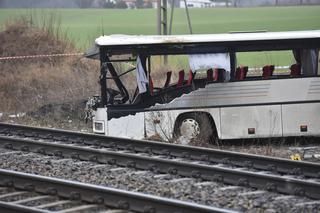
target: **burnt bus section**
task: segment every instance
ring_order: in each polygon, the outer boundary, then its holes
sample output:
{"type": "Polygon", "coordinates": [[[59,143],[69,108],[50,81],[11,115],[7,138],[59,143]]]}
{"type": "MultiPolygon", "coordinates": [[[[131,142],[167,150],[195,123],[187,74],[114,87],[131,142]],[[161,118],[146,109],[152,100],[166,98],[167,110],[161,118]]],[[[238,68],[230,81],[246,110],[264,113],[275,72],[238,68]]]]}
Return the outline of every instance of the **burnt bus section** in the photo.
{"type": "MultiPolygon", "coordinates": [[[[137,61],[130,58],[122,59],[111,59],[111,55],[106,48],[100,47],[99,54],[101,66],[100,75],[101,97],[96,99],[95,103],[92,104],[92,108],[96,109],[100,107],[107,107],[108,111],[108,120],[121,117],[128,115],[132,115],[156,104],[165,104],[184,94],[187,94],[199,88],[203,88],[207,83],[205,79],[201,79],[193,80],[191,85],[184,85],[187,81],[183,79],[183,86],[177,87],[177,84],[173,84],[165,88],[157,88],[151,92],[149,83],[147,86],[147,91],[140,94],[137,87],[135,94],[131,97],[130,97],[127,89],[120,79],[121,76],[137,69],[135,68],[131,69],[121,74],[118,73],[113,64],[113,62],[128,62],[137,61]],[[107,86],[107,80],[113,80],[117,89],[114,89],[107,86]],[[111,77],[107,77],[108,72],[111,77]]],[[[139,58],[147,76],[150,68],[147,64],[147,56],[140,53],[139,58]]]]}
{"type": "Polygon", "coordinates": [[[120,95],[120,98],[116,101],[120,104],[122,104],[129,100],[129,96],[128,91],[119,78],[119,77],[113,65],[104,48],[100,48],[100,59],[101,65],[100,63],[101,68],[100,75],[101,95],[101,101],[100,106],[103,107],[108,105],[109,104],[113,104],[114,97],[120,95]],[[114,90],[110,88],[107,87],[107,74],[108,70],[111,76],[111,77],[114,81],[118,89],[119,90],[114,90]]]}
{"type": "Polygon", "coordinates": [[[188,94],[199,89],[204,87],[209,84],[223,82],[224,80],[223,78],[219,78],[216,82],[210,81],[205,78],[200,79],[193,79],[191,84],[187,86],[187,80],[183,81],[182,86],[178,87],[176,83],[164,88],[158,88],[151,93],[149,84],[147,88],[147,92],[140,94],[136,93],[136,97],[134,95],[128,104],[111,104],[107,105],[108,111],[108,120],[121,117],[128,115],[133,115],[139,112],[144,112],[148,108],[157,104],[166,104],[183,95],[188,94]]]}
{"type": "Polygon", "coordinates": [[[311,36],[309,32],[282,32],[277,33],[245,33],[234,35],[226,34],[224,39],[219,35],[206,35],[171,37],[157,37],[153,40],[148,40],[146,36],[111,37],[97,39],[95,49],[93,53],[86,57],[100,59],[101,67],[100,83],[101,87],[101,97],[96,99],[93,110],[100,108],[107,108],[108,116],[108,120],[134,114],[143,111],[147,108],[159,104],[165,104],[170,102],[176,98],[215,82],[224,82],[223,79],[217,79],[213,82],[207,79],[192,79],[192,84],[186,84],[184,79],[181,86],[176,83],[164,88],[153,88],[150,81],[150,57],[156,55],[175,55],[196,54],[219,53],[228,53],[230,57],[230,77],[229,82],[240,81],[273,80],[287,78],[306,77],[317,76],[317,73],[307,74],[301,73],[301,65],[304,64],[300,58],[302,54],[297,54],[304,50],[312,49],[320,46],[320,38],[318,34],[311,36]],[[295,53],[296,65],[300,65],[300,72],[294,76],[292,72],[287,75],[273,76],[274,65],[265,66],[262,71],[263,75],[259,76],[246,76],[246,73],[241,79],[237,74],[245,67],[237,67],[236,53],[241,52],[270,51],[271,50],[290,50],[295,53]],[[143,70],[149,81],[146,85],[146,92],[139,93],[138,88],[134,95],[130,97],[128,90],[121,80],[121,76],[135,70],[137,66],[123,73],[116,69],[113,62],[131,62],[136,61],[139,56],[143,70]],[[112,89],[107,83],[108,79],[114,81],[116,89],[112,89]],[[131,57],[125,57],[128,53],[131,57]]]}
{"type": "Polygon", "coordinates": [[[136,97],[136,101],[135,102],[131,104],[115,105],[108,105],[108,121],[109,119],[122,117],[128,115],[133,115],[137,113],[138,112],[144,111],[144,109],[152,106],[156,104],[163,104],[168,103],[184,94],[187,94],[191,92],[195,89],[191,86],[184,86],[178,89],[174,88],[163,89],[165,90],[150,96],[149,90],[145,93],[140,94],[136,97]]]}

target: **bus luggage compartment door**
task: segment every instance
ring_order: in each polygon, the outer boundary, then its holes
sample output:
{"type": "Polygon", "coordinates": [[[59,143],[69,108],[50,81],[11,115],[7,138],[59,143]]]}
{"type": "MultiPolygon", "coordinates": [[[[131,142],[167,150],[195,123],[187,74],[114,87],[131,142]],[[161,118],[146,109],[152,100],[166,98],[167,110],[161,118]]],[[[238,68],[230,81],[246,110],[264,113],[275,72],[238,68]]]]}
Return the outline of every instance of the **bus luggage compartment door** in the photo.
{"type": "Polygon", "coordinates": [[[221,108],[221,131],[222,139],[230,139],[251,138],[282,137],[281,114],[281,105],[271,105],[269,106],[253,106],[233,107],[221,108]]]}
{"type": "Polygon", "coordinates": [[[282,105],[283,132],[283,136],[300,136],[307,135],[320,136],[320,103],[303,103],[301,104],[294,104],[282,105]]]}

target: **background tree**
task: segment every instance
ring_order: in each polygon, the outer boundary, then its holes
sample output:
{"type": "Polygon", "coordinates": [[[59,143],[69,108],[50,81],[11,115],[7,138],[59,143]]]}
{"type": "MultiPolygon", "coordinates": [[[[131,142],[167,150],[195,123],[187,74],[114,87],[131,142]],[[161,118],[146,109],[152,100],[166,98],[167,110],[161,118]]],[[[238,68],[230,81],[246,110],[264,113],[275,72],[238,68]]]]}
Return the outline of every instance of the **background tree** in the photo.
{"type": "Polygon", "coordinates": [[[128,6],[127,5],[123,0],[120,0],[116,2],[115,7],[115,8],[126,9],[127,9],[128,6]]]}
{"type": "Polygon", "coordinates": [[[226,7],[229,7],[229,0],[225,0],[226,7]]]}
{"type": "Polygon", "coordinates": [[[151,1],[147,1],[145,5],[145,8],[152,8],[153,6],[151,1]]]}
{"type": "Polygon", "coordinates": [[[115,6],[115,4],[113,2],[109,1],[106,2],[104,7],[107,8],[114,8],[115,6]]]}
{"type": "Polygon", "coordinates": [[[80,8],[90,8],[92,6],[93,0],[76,0],[75,2],[79,7],[80,8]]]}
{"type": "Polygon", "coordinates": [[[0,8],[2,8],[4,6],[5,0],[0,0],[0,8]]]}
{"type": "Polygon", "coordinates": [[[135,4],[136,6],[136,8],[143,8],[144,4],[144,0],[136,0],[135,4]]]}

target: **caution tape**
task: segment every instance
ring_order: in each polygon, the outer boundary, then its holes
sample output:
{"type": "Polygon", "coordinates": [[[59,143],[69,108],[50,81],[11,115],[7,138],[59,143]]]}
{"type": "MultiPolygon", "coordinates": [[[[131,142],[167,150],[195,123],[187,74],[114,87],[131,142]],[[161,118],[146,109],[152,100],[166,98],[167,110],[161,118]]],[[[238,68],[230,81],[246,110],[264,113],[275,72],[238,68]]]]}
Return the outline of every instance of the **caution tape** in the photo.
{"type": "Polygon", "coordinates": [[[50,54],[34,55],[18,56],[2,57],[0,57],[0,61],[8,60],[25,59],[37,58],[54,57],[62,57],[75,56],[79,56],[84,54],[82,53],[65,53],[61,54],[50,54]]]}

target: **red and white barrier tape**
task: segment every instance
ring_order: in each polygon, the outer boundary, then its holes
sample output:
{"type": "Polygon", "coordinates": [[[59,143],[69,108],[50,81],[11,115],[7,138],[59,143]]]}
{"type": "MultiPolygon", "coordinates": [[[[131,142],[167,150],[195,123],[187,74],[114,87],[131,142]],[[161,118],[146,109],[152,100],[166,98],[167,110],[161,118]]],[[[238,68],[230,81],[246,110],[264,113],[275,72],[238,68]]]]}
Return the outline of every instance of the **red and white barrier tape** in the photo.
{"type": "Polygon", "coordinates": [[[74,56],[79,56],[84,54],[82,53],[64,53],[62,54],[55,54],[39,55],[34,55],[18,56],[4,57],[0,57],[0,61],[8,60],[23,59],[37,58],[52,57],[57,57],[74,56]]]}

